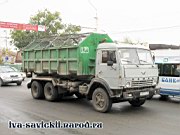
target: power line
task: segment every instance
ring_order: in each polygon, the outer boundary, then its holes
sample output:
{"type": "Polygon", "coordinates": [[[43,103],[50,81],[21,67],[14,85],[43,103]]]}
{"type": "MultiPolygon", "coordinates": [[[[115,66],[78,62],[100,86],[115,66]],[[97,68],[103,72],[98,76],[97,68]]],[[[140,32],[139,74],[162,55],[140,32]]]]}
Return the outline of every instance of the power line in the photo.
{"type": "Polygon", "coordinates": [[[96,30],[96,28],[84,26],[79,26],[82,28],[87,29],[91,29],[96,30]]]}
{"type": "Polygon", "coordinates": [[[154,28],[148,28],[144,29],[130,30],[125,31],[113,32],[109,32],[112,34],[116,34],[129,33],[141,32],[148,31],[154,31],[159,30],[168,29],[180,27],[180,25],[175,25],[173,26],[160,27],[154,28]]]}
{"type": "Polygon", "coordinates": [[[96,13],[95,19],[96,21],[96,29],[95,29],[97,33],[98,29],[98,18],[97,9],[94,5],[90,0],[88,0],[89,4],[92,6],[96,13]]]}

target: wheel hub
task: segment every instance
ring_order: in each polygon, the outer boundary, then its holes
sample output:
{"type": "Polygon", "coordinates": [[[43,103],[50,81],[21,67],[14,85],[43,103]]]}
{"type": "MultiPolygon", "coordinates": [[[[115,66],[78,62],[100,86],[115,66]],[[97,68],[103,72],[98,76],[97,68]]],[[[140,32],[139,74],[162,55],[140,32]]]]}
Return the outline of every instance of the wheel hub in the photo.
{"type": "Polygon", "coordinates": [[[33,93],[36,94],[37,94],[38,91],[37,88],[38,90],[37,86],[34,86],[33,89],[33,93]]]}
{"type": "Polygon", "coordinates": [[[102,108],[103,108],[105,104],[105,100],[102,94],[100,93],[99,92],[96,96],[96,105],[97,105],[102,108]]]}
{"type": "Polygon", "coordinates": [[[50,97],[51,95],[52,97],[52,90],[49,86],[47,89],[47,92],[50,97]]]}

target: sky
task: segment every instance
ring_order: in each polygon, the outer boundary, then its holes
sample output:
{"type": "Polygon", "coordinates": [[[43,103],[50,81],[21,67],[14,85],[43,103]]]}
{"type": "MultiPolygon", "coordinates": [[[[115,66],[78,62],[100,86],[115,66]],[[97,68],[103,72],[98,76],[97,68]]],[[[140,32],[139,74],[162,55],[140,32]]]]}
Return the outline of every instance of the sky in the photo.
{"type": "MultiPolygon", "coordinates": [[[[0,0],[0,21],[8,22],[21,23],[28,23],[30,17],[34,15],[40,10],[48,9],[52,12],[57,11],[61,13],[61,17],[64,23],[70,23],[75,25],[79,25],[85,27],[96,28],[96,12],[98,19],[98,32],[108,33],[112,39],[116,40],[121,41],[125,38],[129,38],[134,42],[138,41],[159,44],[169,44],[180,45],[180,7],[179,9],[180,1],[178,0],[0,0]]],[[[0,37],[1,37],[6,35],[5,29],[0,29],[0,37]]],[[[83,29],[83,32],[86,31],[92,32],[95,29],[83,29]]],[[[5,39],[1,38],[0,41],[5,43],[5,39]]]]}

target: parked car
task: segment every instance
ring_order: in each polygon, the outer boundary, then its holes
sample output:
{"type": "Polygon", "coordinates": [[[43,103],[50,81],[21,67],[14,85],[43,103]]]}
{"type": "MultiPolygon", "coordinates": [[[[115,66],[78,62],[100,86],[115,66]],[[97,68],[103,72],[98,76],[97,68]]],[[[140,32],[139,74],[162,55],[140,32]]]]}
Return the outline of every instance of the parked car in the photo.
{"type": "Polygon", "coordinates": [[[0,66],[0,87],[9,83],[16,83],[18,86],[22,84],[23,78],[20,72],[9,66],[0,66]]]}
{"type": "Polygon", "coordinates": [[[26,73],[23,72],[14,67],[12,67],[15,71],[20,73],[23,78],[23,82],[24,81],[26,77],[26,73]]]}

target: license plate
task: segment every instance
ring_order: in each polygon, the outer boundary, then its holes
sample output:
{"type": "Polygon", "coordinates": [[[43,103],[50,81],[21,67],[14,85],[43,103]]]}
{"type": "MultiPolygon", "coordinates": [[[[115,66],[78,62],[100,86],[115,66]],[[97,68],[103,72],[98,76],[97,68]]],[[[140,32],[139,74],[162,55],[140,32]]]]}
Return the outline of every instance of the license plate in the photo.
{"type": "Polygon", "coordinates": [[[147,92],[140,92],[140,96],[144,96],[149,95],[149,94],[148,90],[147,92]]]}
{"type": "Polygon", "coordinates": [[[14,79],[16,78],[12,79],[12,81],[18,81],[18,79],[14,79]]]}

